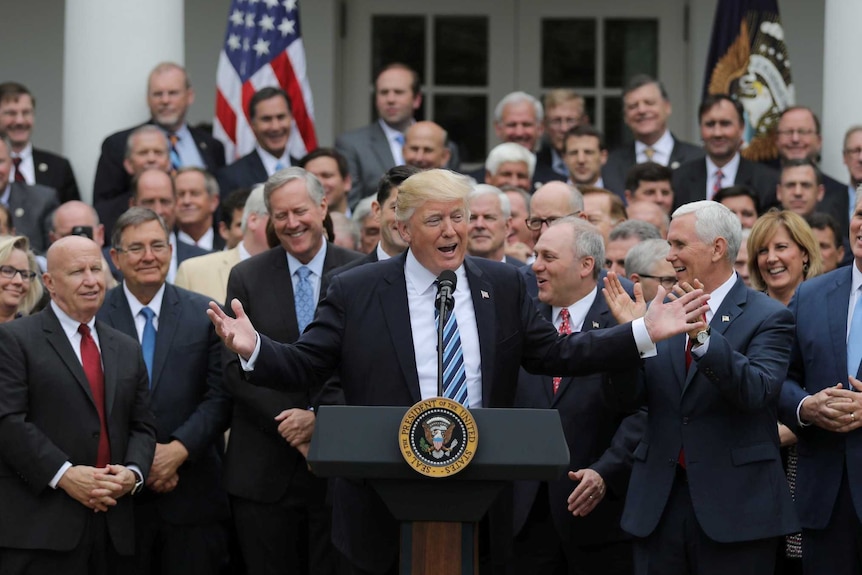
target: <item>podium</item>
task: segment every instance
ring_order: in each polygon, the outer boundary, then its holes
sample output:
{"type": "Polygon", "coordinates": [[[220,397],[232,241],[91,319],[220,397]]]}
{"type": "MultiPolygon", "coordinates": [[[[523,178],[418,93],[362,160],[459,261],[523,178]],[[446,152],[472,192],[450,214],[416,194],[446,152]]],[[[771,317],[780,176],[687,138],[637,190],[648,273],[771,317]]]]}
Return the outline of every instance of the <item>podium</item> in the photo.
{"type": "Polygon", "coordinates": [[[567,469],[569,453],[557,410],[515,409],[470,409],[478,430],[478,444],[474,458],[466,468],[451,477],[433,478],[421,475],[409,466],[399,450],[399,427],[408,407],[320,406],[307,460],[316,476],[365,480],[379,495],[395,518],[401,522],[400,575],[478,574],[477,524],[506,484],[514,480],[555,480],[567,469]],[[344,433],[344,429],[361,430],[361,433],[344,433]]]}

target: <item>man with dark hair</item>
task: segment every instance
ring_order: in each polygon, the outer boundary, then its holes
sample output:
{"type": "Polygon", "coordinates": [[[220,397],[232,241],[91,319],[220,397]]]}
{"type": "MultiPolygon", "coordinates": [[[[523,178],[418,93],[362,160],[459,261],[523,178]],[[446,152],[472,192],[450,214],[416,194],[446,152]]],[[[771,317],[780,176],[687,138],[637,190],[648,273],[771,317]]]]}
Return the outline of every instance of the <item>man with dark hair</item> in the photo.
{"type": "Polygon", "coordinates": [[[242,220],[244,208],[248,197],[251,192],[251,188],[240,188],[229,194],[225,201],[220,203],[219,210],[218,233],[224,241],[226,250],[233,249],[242,239],[243,234],[242,227],[242,220]]]}
{"type": "Polygon", "coordinates": [[[55,189],[40,185],[31,185],[18,181],[13,181],[10,176],[13,166],[11,154],[12,145],[8,139],[0,137],[0,204],[6,204],[11,215],[11,227],[15,228],[18,234],[27,236],[34,251],[40,253],[48,247],[48,230],[50,214],[58,207],[57,193],[55,189]]]}
{"type": "Polygon", "coordinates": [[[824,196],[823,176],[816,164],[810,158],[788,160],[783,163],[778,184],[776,188],[776,196],[782,208],[796,213],[804,218],[815,212],[818,204],[824,196]]]}
{"type": "Polygon", "coordinates": [[[757,192],[762,207],[775,206],[775,187],[778,181],[778,174],[772,169],[741,157],[739,151],[743,141],[744,121],[742,104],[725,94],[717,94],[705,97],[699,108],[700,131],[707,157],[685,163],[674,172],[672,182],[674,193],[674,209],[689,202],[712,198],[720,189],[732,185],[748,185],[757,192]]]}
{"type": "Polygon", "coordinates": [[[235,189],[252,186],[265,181],[270,176],[281,169],[297,164],[297,160],[289,155],[288,144],[293,120],[289,96],[280,88],[268,87],[260,89],[253,95],[248,104],[249,123],[256,140],[255,149],[245,156],[216,173],[221,195],[225,197],[235,189]]]}
{"type": "Polygon", "coordinates": [[[635,164],[650,161],[675,169],[686,162],[703,156],[703,152],[699,147],[678,139],[672,135],[667,126],[667,121],[672,111],[669,95],[660,81],[646,75],[640,74],[631,78],[623,93],[623,110],[624,120],[634,136],[634,142],[611,151],[603,171],[604,186],[622,196],[625,189],[625,177],[630,167],[635,164]]]}
{"type": "Polygon", "coordinates": [[[713,197],[713,201],[719,202],[727,207],[737,215],[742,225],[743,229],[751,229],[761,213],[760,200],[757,194],[749,186],[743,185],[734,185],[719,190],[713,197]]]}
{"type": "Polygon", "coordinates": [[[601,174],[601,170],[607,159],[607,152],[603,135],[594,127],[587,125],[576,127],[568,131],[564,136],[562,152],[564,161],[568,169],[568,183],[580,186],[587,186],[604,187],[601,174]]]}
{"type": "MultiPolygon", "coordinates": [[[[170,169],[186,166],[204,167],[212,173],[225,164],[225,153],[223,144],[204,131],[189,126],[186,120],[187,112],[196,97],[185,69],[176,63],[164,62],[157,65],[149,75],[147,85],[147,103],[151,115],[146,124],[153,124],[163,131],[169,142],[170,169]]],[[[93,202],[108,233],[112,230],[113,223],[128,207],[128,193],[132,176],[123,166],[128,136],[137,126],[110,135],[104,140],[95,176],[93,202]]]]}
{"type": "Polygon", "coordinates": [[[811,229],[819,245],[823,262],[823,268],[822,273],[827,273],[844,264],[845,248],[843,239],[840,234],[840,227],[832,216],[823,212],[814,212],[805,218],[811,229]]]}
{"type": "Polygon", "coordinates": [[[31,92],[22,84],[15,82],[0,83],[0,135],[6,134],[12,145],[12,159],[14,167],[13,180],[26,183],[30,185],[37,184],[53,188],[57,191],[59,203],[63,203],[67,201],[80,199],[80,195],[71,165],[66,158],[44,150],[34,148],[32,144],[32,135],[34,124],[36,102],[31,92]]]}
{"type": "Polygon", "coordinates": [[[140,342],[149,377],[149,407],[156,417],[157,444],[145,491],[135,501],[135,573],[147,573],[207,575],[219,572],[227,563],[227,534],[224,525],[230,514],[227,496],[221,480],[223,434],[229,423],[231,402],[222,385],[222,347],[211,326],[201,312],[207,308],[208,298],[166,283],[172,250],[165,222],[152,210],[134,207],[117,219],[112,238],[111,258],[124,277],[123,284],[107,293],[104,306],[99,310],[98,319],[140,342]]]}
{"type": "Polygon", "coordinates": [[[649,201],[655,203],[669,216],[673,205],[674,191],[671,183],[673,172],[670,168],[653,162],[644,162],[631,167],[626,175],[625,188],[625,198],[627,205],[639,201],[649,201]]]}
{"type": "Polygon", "coordinates": [[[348,194],[352,183],[346,158],[334,148],[317,148],[299,160],[298,165],[316,176],[324,188],[327,201],[328,212],[340,212],[350,216],[350,208],[348,204],[348,194]]]}

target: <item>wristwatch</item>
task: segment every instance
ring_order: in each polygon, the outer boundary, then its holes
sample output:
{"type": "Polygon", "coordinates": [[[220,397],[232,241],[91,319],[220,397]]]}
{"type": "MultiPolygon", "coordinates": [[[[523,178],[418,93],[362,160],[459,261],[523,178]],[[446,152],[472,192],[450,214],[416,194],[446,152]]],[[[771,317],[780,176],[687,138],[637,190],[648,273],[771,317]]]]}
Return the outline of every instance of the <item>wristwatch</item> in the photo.
{"type": "Polygon", "coordinates": [[[141,492],[144,486],[144,481],[142,476],[138,472],[131,468],[132,473],[134,474],[136,479],[135,484],[133,488],[130,493],[132,496],[136,495],[141,492]]]}
{"type": "Polygon", "coordinates": [[[696,341],[698,346],[706,343],[710,335],[711,331],[709,324],[704,330],[700,331],[696,334],[696,341]]]}

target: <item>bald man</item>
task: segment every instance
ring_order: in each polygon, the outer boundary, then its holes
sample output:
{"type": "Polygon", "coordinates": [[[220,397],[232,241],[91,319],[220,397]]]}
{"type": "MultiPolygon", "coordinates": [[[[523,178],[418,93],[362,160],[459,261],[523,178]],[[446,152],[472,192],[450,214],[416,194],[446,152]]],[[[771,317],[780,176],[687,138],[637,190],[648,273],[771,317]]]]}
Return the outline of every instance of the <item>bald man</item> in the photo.
{"type": "Polygon", "coordinates": [[[436,123],[429,121],[421,121],[412,125],[405,134],[405,142],[403,148],[404,163],[424,170],[445,167],[450,159],[450,151],[447,145],[448,136],[446,131],[436,123]]]}

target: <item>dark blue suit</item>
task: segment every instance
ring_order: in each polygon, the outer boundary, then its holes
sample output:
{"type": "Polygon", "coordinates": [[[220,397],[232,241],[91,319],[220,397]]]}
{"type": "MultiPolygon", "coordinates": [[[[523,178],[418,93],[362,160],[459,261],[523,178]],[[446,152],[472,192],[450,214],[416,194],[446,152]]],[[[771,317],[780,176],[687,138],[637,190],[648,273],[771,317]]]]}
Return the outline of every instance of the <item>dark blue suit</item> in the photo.
{"type": "MultiPolygon", "coordinates": [[[[326,298],[319,304],[316,319],[294,345],[281,345],[261,334],[261,351],[254,371],[247,374],[252,383],[298,389],[320,384],[338,369],[347,404],[409,406],[421,400],[409,314],[404,266],[406,258],[404,254],[386,261],[357,267],[332,277],[326,298]]],[[[482,407],[512,407],[520,365],[531,371],[578,375],[603,370],[609,362],[633,367],[641,362],[629,325],[559,339],[553,326],[539,315],[516,267],[479,258],[466,257],[465,266],[475,312],[481,355],[482,407]]],[[[338,479],[335,484],[333,506],[333,541],[352,563],[367,571],[383,572],[392,566],[398,552],[398,525],[377,496],[367,487],[338,479]]]]}
{"type": "MultiPolygon", "coordinates": [[[[138,563],[142,565],[151,560],[158,571],[164,573],[211,573],[218,569],[226,558],[225,537],[220,524],[229,517],[228,499],[222,484],[221,448],[222,434],[228,426],[231,405],[229,397],[222,388],[221,344],[205,314],[209,300],[198,294],[165,283],[154,352],[150,400],[150,407],[156,416],[158,442],[163,444],[177,439],[188,449],[189,457],[178,469],[179,482],[172,492],[160,494],[146,490],[136,500],[136,531],[138,563]],[[184,529],[196,529],[208,524],[213,528],[204,536],[211,545],[194,546],[198,539],[185,539],[184,529]],[[155,537],[166,537],[168,544],[152,542],[155,537]]],[[[137,340],[138,334],[122,285],[109,291],[97,318],[137,340]]]]}
{"type": "MultiPolygon", "coordinates": [[[[777,408],[779,392],[786,373],[793,334],[793,317],[782,304],[750,289],[738,278],[712,319],[707,353],[694,361],[686,375],[685,358],[685,334],[658,343],[658,356],[646,360],[640,390],[649,411],[647,434],[634,451],[634,465],[622,521],[625,530],[660,547],[668,515],[674,515],[679,490],[685,492],[700,530],[714,543],[734,543],[775,538],[799,529],[781,463],[777,430],[777,408]],[[676,462],[682,447],[685,452],[687,480],[680,480],[676,462]]],[[[741,568],[751,564],[750,557],[740,561],[733,546],[726,547],[721,558],[728,565],[741,568]]],[[[765,560],[772,559],[767,548],[765,560]]]]}
{"type": "MultiPolygon", "coordinates": [[[[233,163],[223,167],[215,174],[218,181],[221,201],[225,201],[230,194],[237,189],[247,187],[266,182],[269,176],[256,148],[248,154],[240,158],[233,163]]],[[[297,160],[290,157],[290,165],[297,165],[297,160]]]]}
{"type": "MultiPolygon", "coordinates": [[[[570,453],[569,470],[574,471],[588,467],[599,473],[606,483],[608,494],[587,517],[574,517],[567,509],[567,499],[576,485],[563,473],[558,480],[543,484],[537,481],[516,481],[514,487],[514,523],[516,539],[516,567],[520,572],[529,569],[533,574],[552,573],[554,566],[560,559],[558,549],[562,548],[571,573],[631,574],[631,543],[621,543],[630,539],[619,526],[631,468],[631,451],[638,441],[646,421],[646,413],[640,412],[627,417],[630,412],[621,408],[620,402],[610,385],[611,372],[573,378],[563,377],[555,394],[551,376],[532,375],[521,369],[515,401],[515,407],[558,410],[570,453]],[[545,515],[550,516],[557,538],[552,539],[539,535],[548,529],[541,526],[545,515]],[[540,563],[548,551],[553,558],[548,564],[540,563]]],[[[582,330],[602,329],[617,325],[602,294],[599,290],[585,318],[582,330]]],[[[537,302],[537,308],[543,317],[552,321],[552,306],[537,302]]]]}
{"type": "MultiPolygon", "coordinates": [[[[847,389],[847,320],[852,274],[852,265],[806,281],[799,286],[789,308],[796,317],[796,334],[788,377],[781,391],[780,414],[782,422],[793,430],[799,439],[796,493],[796,504],[803,530],[803,561],[812,573],[858,573],[860,568],[858,532],[862,512],[862,431],[856,430],[846,434],[832,432],[813,425],[802,428],[798,425],[797,408],[801,400],[839,382],[847,389]],[[834,529],[840,523],[850,523],[847,529],[834,529]],[[809,546],[816,539],[823,539],[821,545],[809,546]]],[[[855,377],[862,376],[858,370],[855,377]]]]}

